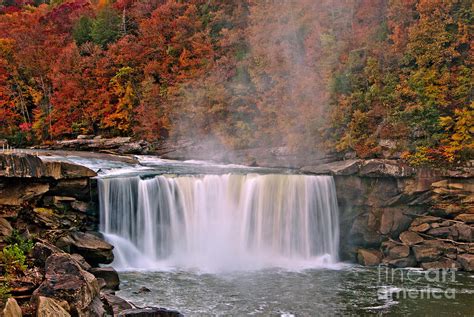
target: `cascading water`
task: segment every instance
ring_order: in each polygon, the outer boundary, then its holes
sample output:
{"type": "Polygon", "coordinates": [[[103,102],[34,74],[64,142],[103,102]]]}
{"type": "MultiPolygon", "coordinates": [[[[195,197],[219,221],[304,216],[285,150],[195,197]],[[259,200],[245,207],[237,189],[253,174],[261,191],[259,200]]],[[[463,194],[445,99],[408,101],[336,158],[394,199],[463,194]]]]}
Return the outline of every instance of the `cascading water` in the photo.
{"type": "Polygon", "coordinates": [[[258,269],[268,267],[282,267],[286,268],[324,266],[337,262],[339,229],[337,203],[333,178],[328,176],[284,175],[228,174],[224,175],[185,176],[158,176],[147,179],[136,177],[103,178],[99,180],[101,215],[101,230],[115,247],[115,260],[113,265],[120,270],[134,269],[157,270],[166,268],[195,269],[207,271],[258,269]]]}

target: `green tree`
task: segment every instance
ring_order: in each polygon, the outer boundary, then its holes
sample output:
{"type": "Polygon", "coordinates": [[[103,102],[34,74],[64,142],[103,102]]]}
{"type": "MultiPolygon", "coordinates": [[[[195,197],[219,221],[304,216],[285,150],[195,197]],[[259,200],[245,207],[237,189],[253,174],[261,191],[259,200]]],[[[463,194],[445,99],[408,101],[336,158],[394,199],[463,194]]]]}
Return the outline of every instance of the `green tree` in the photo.
{"type": "Polygon", "coordinates": [[[91,28],[91,38],[93,42],[99,45],[103,48],[106,48],[108,44],[116,41],[120,36],[120,27],[121,21],[120,17],[116,11],[112,8],[108,7],[104,7],[97,15],[97,17],[93,20],[91,28]]]}
{"type": "Polygon", "coordinates": [[[91,18],[86,16],[82,16],[77,22],[73,30],[73,37],[77,45],[79,46],[87,42],[91,42],[92,40],[92,26],[93,22],[91,18]]]}

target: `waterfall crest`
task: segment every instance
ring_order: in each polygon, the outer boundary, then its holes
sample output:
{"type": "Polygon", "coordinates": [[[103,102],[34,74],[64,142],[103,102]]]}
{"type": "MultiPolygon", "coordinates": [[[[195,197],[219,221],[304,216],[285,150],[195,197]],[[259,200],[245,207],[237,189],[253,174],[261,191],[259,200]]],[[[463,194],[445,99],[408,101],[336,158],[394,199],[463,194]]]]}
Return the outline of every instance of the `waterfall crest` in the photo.
{"type": "Polygon", "coordinates": [[[135,269],[158,270],[165,268],[194,269],[209,271],[255,269],[268,267],[321,266],[337,262],[339,232],[337,202],[333,178],[329,176],[233,174],[221,175],[185,176],[172,177],[162,176],[146,179],[135,177],[98,179],[101,211],[101,230],[115,247],[116,259],[113,264],[119,270],[135,269]]]}

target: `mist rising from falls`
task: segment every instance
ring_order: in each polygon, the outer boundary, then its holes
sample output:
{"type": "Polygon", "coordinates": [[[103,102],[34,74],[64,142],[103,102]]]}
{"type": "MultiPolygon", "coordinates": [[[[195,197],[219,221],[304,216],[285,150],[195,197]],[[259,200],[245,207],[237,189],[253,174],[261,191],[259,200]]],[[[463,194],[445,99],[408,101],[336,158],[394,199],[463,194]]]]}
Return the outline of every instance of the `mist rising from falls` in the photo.
{"type": "Polygon", "coordinates": [[[333,178],[325,176],[283,175],[243,175],[230,174],[226,175],[184,176],[175,177],[159,176],[149,179],[137,177],[99,179],[101,214],[101,230],[115,247],[115,267],[122,270],[133,269],[158,270],[166,268],[193,269],[205,271],[242,270],[276,267],[290,268],[324,266],[337,262],[339,232],[337,202],[333,178]]]}

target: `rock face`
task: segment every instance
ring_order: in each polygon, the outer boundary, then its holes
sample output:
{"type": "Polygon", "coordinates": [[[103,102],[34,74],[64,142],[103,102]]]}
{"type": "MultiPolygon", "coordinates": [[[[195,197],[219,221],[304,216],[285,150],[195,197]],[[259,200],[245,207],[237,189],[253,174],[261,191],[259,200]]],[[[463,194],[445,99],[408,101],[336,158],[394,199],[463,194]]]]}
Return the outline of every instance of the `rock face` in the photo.
{"type": "Polygon", "coordinates": [[[30,154],[22,153],[16,153],[14,154],[0,154],[0,177],[32,178],[52,178],[57,180],[62,179],[90,177],[96,176],[95,172],[83,166],[65,162],[53,161],[43,161],[38,157],[30,154]]]}
{"type": "Polygon", "coordinates": [[[80,232],[73,232],[73,233],[60,239],[58,246],[63,249],[71,253],[77,253],[84,257],[87,262],[93,266],[97,266],[100,264],[108,264],[112,262],[114,258],[112,250],[113,250],[113,246],[96,236],[92,234],[80,232]]]}
{"type": "Polygon", "coordinates": [[[45,275],[45,279],[38,289],[34,293],[35,296],[51,297],[60,301],[64,300],[71,305],[71,310],[76,314],[80,316],[89,316],[100,312],[93,306],[93,302],[99,297],[99,289],[97,281],[92,274],[83,270],[70,255],[64,254],[53,254],[46,260],[45,275]]]}

